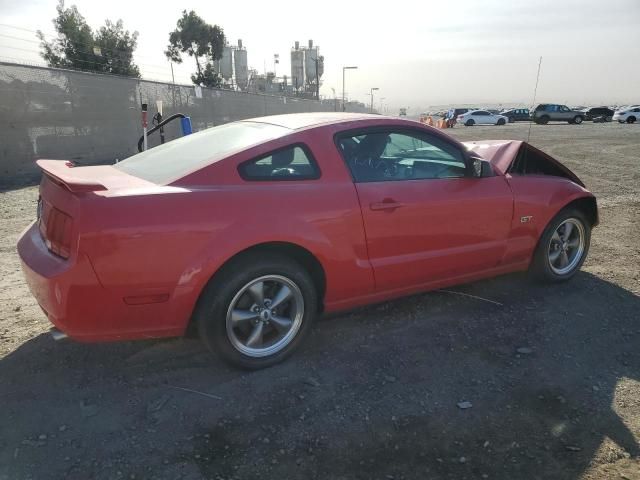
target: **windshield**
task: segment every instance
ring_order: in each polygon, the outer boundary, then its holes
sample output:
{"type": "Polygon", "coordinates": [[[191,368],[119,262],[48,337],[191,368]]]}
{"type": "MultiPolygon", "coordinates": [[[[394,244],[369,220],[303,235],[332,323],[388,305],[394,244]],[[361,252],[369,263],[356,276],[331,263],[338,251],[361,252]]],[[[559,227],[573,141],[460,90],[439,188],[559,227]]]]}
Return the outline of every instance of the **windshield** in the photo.
{"type": "Polygon", "coordinates": [[[291,131],[287,128],[271,124],[254,122],[236,122],[215,127],[169,142],[128,158],[113,166],[117,169],[145,180],[159,184],[166,184],[219,160],[233,153],[259,143],[285,135],[291,131]]]}

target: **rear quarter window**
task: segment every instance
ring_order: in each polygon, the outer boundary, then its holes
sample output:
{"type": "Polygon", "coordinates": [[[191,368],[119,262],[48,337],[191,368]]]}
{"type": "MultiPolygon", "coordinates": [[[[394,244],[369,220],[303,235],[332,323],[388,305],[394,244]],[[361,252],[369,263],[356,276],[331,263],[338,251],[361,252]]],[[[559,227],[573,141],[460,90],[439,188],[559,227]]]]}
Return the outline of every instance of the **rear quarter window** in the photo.
{"type": "Polygon", "coordinates": [[[271,181],[312,180],[320,177],[320,170],[315,160],[308,147],[302,144],[297,144],[282,148],[277,150],[266,155],[244,162],[238,166],[238,171],[242,179],[249,181],[271,181]]]}

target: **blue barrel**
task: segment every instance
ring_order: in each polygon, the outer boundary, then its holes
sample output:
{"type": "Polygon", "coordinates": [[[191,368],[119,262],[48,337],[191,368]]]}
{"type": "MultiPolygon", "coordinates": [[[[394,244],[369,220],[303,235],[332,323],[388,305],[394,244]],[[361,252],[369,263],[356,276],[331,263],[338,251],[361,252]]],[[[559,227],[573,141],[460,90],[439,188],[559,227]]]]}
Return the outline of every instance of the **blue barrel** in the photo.
{"type": "Polygon", "coordinates": [[[191,120],[190,117],[183,117],[185,118],[181,118],[181,124],[183,136],[189,135],[189,134],[193,133],[192,128],[191,120]]]}

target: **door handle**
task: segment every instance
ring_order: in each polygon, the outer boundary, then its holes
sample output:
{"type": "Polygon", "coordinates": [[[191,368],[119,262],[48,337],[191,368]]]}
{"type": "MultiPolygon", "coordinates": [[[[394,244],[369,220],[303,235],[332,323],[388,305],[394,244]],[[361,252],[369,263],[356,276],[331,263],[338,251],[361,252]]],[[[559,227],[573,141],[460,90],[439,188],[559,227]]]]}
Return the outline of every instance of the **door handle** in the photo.
{"type": "Polygon", "coordinates": [[[374,202],[370,204],[370,209],[374,211],[386,210],[390,210],[390,211],[394,210],[403,206],[403,204],[395,201],[391,199],[385,199],[381,202],[374,202]]]}

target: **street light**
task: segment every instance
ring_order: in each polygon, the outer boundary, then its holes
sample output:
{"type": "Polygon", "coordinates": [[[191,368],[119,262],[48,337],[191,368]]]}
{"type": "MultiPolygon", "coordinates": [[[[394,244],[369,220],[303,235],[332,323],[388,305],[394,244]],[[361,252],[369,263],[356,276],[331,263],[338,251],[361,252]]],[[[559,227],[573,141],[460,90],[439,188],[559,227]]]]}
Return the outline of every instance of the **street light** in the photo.
{"type": "Polygon", "coordinates": [[[345,66],[347,67],[343,67],[343,72],[342,93],[342,109],[343,113],[346,109],[345,98],[345,71],[348,69],[356,69],[359,67],[355,66],[345,66]]]}
{"type": "Polygon", "coordinates": [[[374,94],[373,92],[380,89],[377,87],[373,87],[370,89],[371,101],[370,113],[373,113],[374,94]]]}

